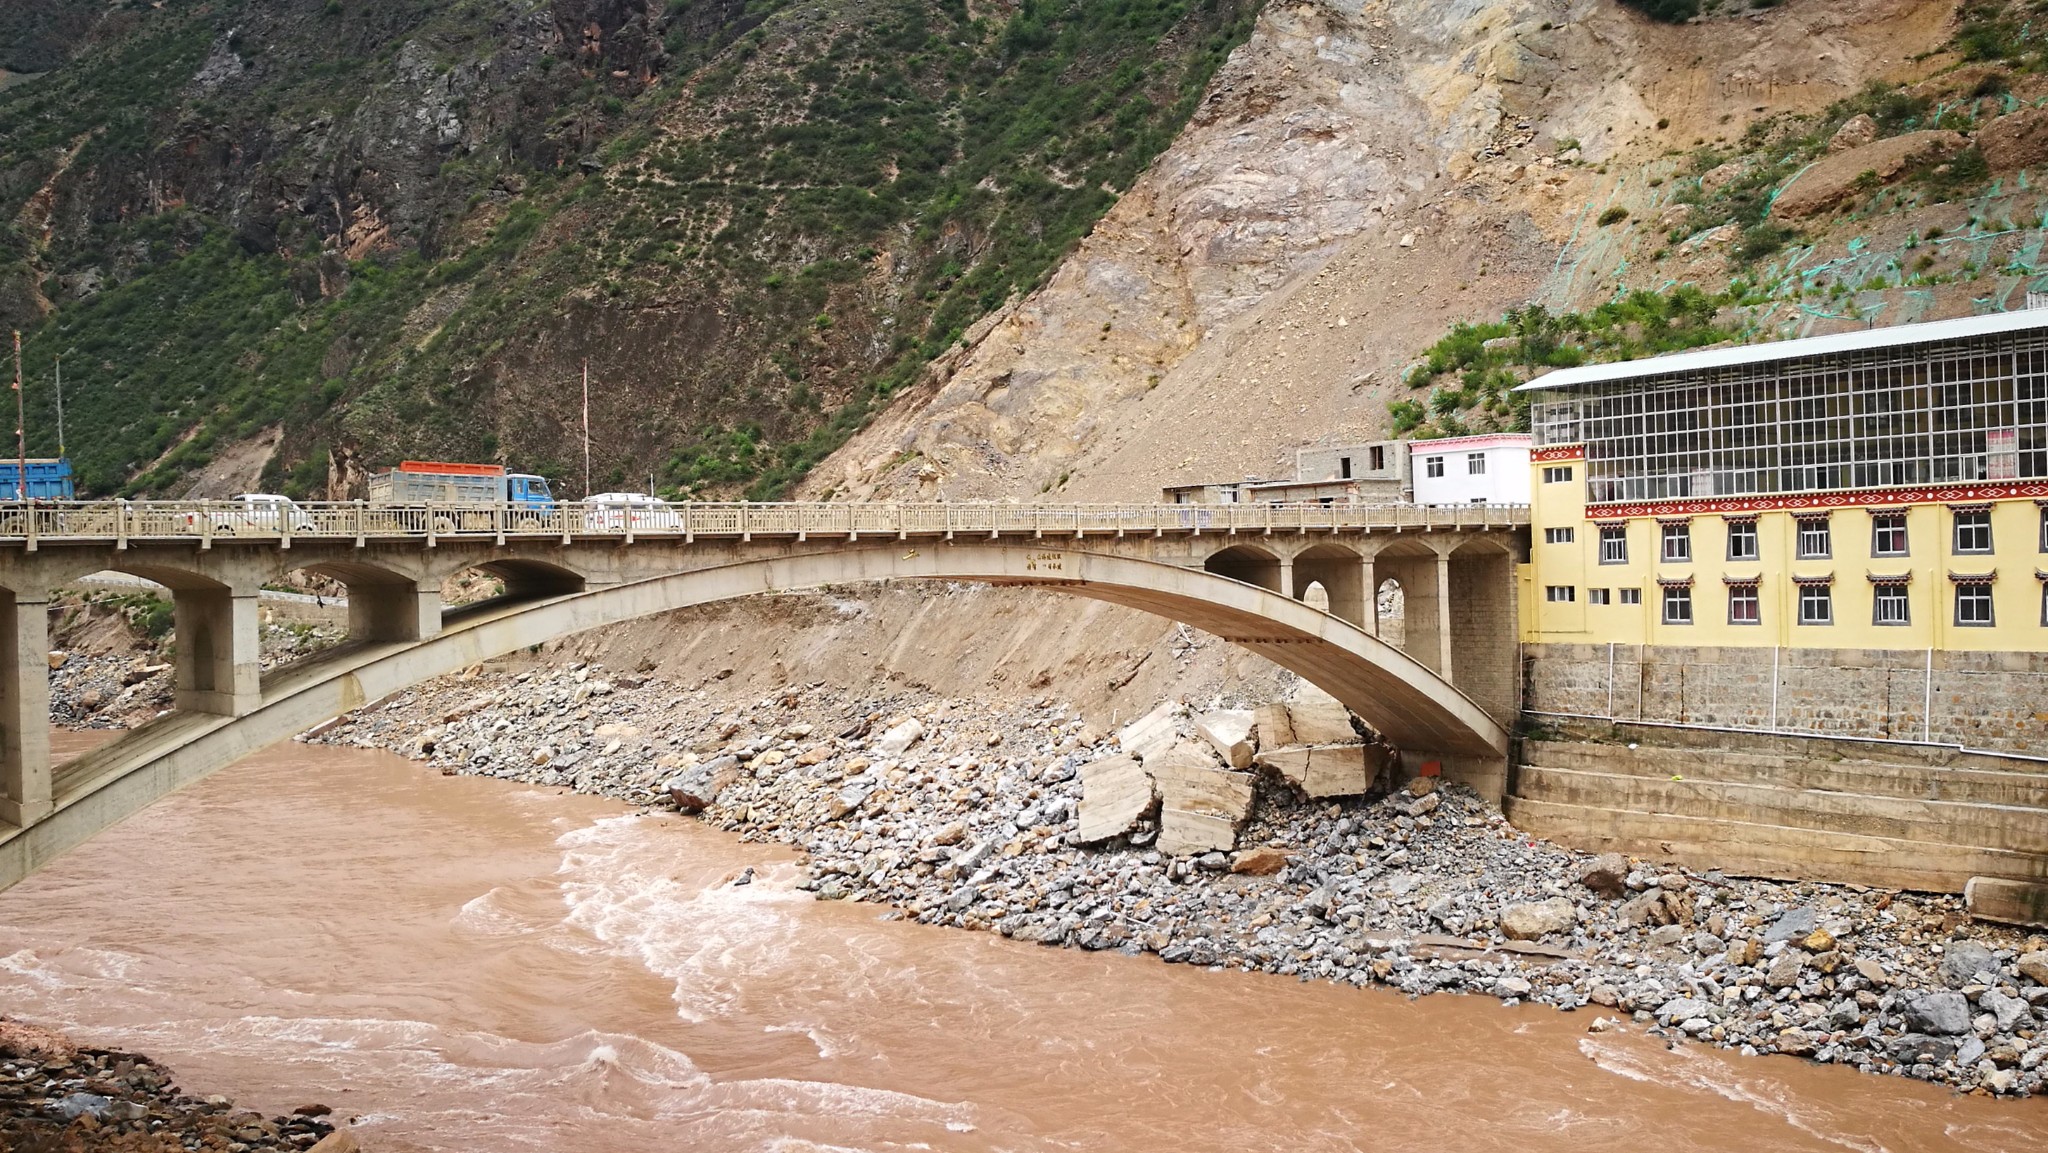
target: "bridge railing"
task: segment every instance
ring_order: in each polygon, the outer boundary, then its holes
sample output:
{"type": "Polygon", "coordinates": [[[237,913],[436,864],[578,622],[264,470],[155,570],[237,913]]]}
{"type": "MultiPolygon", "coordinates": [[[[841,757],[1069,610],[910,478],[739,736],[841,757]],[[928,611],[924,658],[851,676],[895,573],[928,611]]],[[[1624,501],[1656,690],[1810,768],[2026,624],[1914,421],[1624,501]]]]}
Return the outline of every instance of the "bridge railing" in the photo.
{"type": "Polygon", "coordinates": [[[1247,533],[1525,527],[1530,522],[1527,505],[1487,504],[1423,506],[1407,504],[1016,504],[968,502],[901,503],[787,503],[701,502],[624,506],[612,503],[371,505],[365,502],[304,502],[291,505],[217,501],[16,502],[0,502],[0,542],[60,540],[115,541],[162,539],[239,540],[552,537],[556,538],[781,537],[888,535],[999,535],[1063,536],[1120,533],[1247,533]]]}

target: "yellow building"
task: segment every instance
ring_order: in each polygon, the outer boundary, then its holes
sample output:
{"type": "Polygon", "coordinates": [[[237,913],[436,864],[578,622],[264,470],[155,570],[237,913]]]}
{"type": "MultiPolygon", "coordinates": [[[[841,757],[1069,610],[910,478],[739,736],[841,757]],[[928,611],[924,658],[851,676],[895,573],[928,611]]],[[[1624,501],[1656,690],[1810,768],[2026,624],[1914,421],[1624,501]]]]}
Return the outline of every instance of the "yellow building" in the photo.
{"type": "Polygon", "coordinates": [[[1532,559],[1520,572],[1522,639],[1529,644],[1924,651],[1931,671],[1935,653],[2048,651],[2048,347],[2048,310],[2015,312],[1560,370],[1532,381],[1532,559]]]}

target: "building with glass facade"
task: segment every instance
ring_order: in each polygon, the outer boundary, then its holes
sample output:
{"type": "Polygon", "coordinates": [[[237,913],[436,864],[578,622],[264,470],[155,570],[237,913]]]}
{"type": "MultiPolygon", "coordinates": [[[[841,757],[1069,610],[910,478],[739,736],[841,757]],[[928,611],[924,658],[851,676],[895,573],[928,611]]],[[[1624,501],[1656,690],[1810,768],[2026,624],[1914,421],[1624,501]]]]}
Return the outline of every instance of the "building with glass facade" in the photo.
{"type": "Polygon", "coordinates": [[[1559,370],[1521,386],[1532,394],[1532,560],[1523,573],[1523,638],[1529,642],[2048,652],[2048,310],[2029,310],[1559,370]]]}

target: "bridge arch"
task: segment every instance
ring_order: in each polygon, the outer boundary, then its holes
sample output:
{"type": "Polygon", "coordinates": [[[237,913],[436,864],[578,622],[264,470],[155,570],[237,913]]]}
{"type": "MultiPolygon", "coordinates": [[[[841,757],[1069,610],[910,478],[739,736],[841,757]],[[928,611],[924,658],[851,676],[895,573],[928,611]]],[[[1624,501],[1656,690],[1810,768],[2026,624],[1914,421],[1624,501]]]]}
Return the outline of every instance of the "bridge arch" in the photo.
{"type": "Polygon", "coordinates": [[[649,615],[767,592],[888,579],[927,579],[1038,587],[1131,607],[1189,624],[1257,653],[1320,686],[1366,718],[1406,752],[1499,771],[1508,732],[1479,705],[1410,657],[1345,621],[1263,588],[1188,567],[1117,555],[993,544],[979,545],[867,546],[787,553],[673,573],[533,601],[485,603],[452,617],[443,632],[421,640],[355,644],[298,662],[263,678],[260,701],[240,716],[174,713],[62,766],[56,773],[53,813],[0,839],[0,887],[159,797],[261,748],[417,683],[550,639],[649,615]]]}
{"type": "Polygon", "coordinates": [[[1212,553],[1203,561],[1203,568],[1207,572],[1287,596],[1292,596],[1294,592],[1283,583],[1285,563],[1280,555],[1259,545],[1234,544],[1212,553]]]}

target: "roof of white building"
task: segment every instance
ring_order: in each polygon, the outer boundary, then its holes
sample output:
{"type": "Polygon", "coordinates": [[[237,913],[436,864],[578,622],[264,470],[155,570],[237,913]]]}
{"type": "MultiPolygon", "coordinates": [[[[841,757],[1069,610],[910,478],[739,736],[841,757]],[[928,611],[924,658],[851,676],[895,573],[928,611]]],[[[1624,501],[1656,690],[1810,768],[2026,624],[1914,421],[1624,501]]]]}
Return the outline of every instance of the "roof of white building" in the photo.
{"type": "Polygon", "coordinates": [[[1474,434],[1453,437],[1407,441],[1412,456],[1454,449],[1530,448],[1532,444],[1532,435],[1528,433],[1497,433],[1474,434]]]}
{"type": "Polygon", "coordinates": [[[1550,389],[1599,384],[1643,377],[1767,363],[1798,358],[1832,355],[2048,327],[2048,308],[2004,312],[1923,323],[1863,329],[1821,336],[1676,353],[1613,363],[1587,365],[1556,370],[1518,386],[1517,391],[1550,389]]]}

